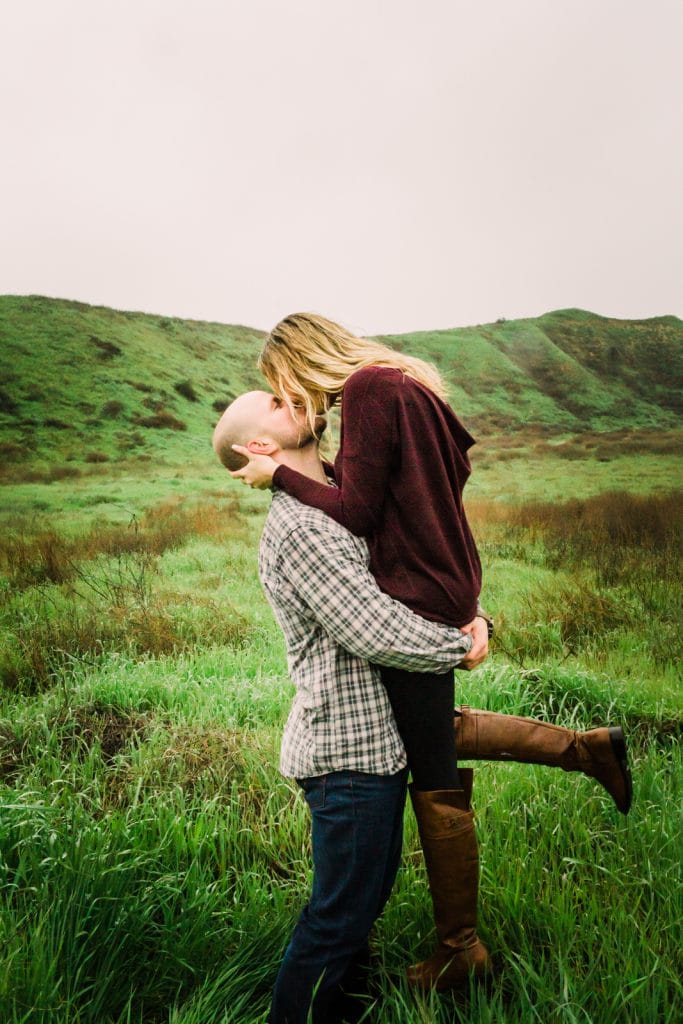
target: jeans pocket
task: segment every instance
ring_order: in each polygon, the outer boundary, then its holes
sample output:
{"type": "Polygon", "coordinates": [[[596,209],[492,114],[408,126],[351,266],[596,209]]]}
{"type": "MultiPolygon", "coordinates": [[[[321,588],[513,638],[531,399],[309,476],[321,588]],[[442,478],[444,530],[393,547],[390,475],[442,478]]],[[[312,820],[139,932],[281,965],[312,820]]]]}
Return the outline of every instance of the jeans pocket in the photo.
{"type": "Polygon", "coordinates": [[[304,797],[311,811],[318,809],[324,806],[325,802],[325,776],[305,778],[297,780],[304,791],[304,797]]]}

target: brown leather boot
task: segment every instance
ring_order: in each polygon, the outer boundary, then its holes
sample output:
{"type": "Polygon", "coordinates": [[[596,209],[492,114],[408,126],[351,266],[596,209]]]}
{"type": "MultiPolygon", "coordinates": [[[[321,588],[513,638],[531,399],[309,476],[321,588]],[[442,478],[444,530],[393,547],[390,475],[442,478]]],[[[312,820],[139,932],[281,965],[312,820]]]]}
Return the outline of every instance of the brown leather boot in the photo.
{"type": "Polygon", "coordinates": [[[459,790],[419,791],[410,786],[410,793],[422,844],[432,898],[438,942],[437,948],[428,959],[407,969],[408,983],[418,988],[444,990],[466,985],[471,975],[480,978],[490,974],[491,964],[488,952],[477,936],[476,927],[479,866],[473,815],[470,805],[472,770],[460,769],[464,789],[459,790]]]}
{"type": "Polygon", "coordinates": [[[458,758],[465,760],[496,760],[540,764],[561,768],[565,771],[579,771],[597,780],[608,792],[621,812],[627,814],[632,804],[632,780],[627,758],[626,743],[623,731],[620,727],[598,728],[585,732],[577,731],[529,718],[480,710],[463,705],[455,709],[454,723],[458,758]]]}

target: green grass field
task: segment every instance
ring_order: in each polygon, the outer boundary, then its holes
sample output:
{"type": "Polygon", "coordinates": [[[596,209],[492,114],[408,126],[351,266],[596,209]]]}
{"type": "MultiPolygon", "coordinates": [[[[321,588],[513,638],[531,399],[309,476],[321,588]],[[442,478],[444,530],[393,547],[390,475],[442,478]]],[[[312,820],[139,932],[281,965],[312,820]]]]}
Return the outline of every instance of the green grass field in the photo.
{"type": "MultiPolygon", "coordinates": [[[[229,486],[221,499],[171,497],[131,524],[62,517],[7,524],[3,552],[0,869],[2,873],[0,1019],[8,1022],[242,1022],[263,1020],[277,963],[310,881],[306,810],[293,784],[277,774],[279,737],[291,696],[282,642],[256,580],[256,542],[267,498],[229,486]]],[[[430,948],[430,905],[414,824],[407,813],[405,861],[394,895],[374,937],[376,994],[368,1019],[383,1021],[572,1021],[675,1022],[680,918],[680,699],[676,618],[681,596],[672,569],[678,542],[670,515],[677,499],[614,496],[549,507],[474,500],[471,510],[486,567],[488,603],[501,621],[500,639],[486,667],[457,677],[462,702],[583,727],[622,721],[630,737],[636,788],[635,807],[625,820],[588,779],[528,766],[479,765],[475,791],[482,861],[481,934],[498,959],[499,974],[490,991],[418,998],[401,981],[402,966],[430,948]],[[592,543],[581,545],[571,523],[589,521],[592,543]],[[604,556],[608,533],[617,529],[616,542],[604,556]]]]}
{"type": "MultiPolygon", "coordinates": [[[[177,418],[186,402],[188,430],[133,425],[137,406],[100,417],[116,358],[87,338],[132,347],[132,335],[113,335],[111,322],[143,331],[139,316],[82,308],[77,332],[72,310],[30,299],[60,321],[75,379],[48,417],[43,400],[26,398],[33,373],[37,392],[49,388],[41,365],[14,360],[15,391],[5,387],[3,440],[9,454],[0,488],[0,1016],[2,1024],[239,1024],[264,1021],[278,962],[307,892],[311,874],[307,811],[295,785],[277,773],[280,736],[291,698],[283,642],[257,581],[257,543],[269,497],[230,482],[208,448],[216,392],[169,355],[166,411],[177,418]],[[190,401],[171,385],[189,379],[205,403],[190,401]],[[116,435],[140,431],[140,450],[120,448],[116,435]],[[78,373],[78,351],[84,337],[96,360],[78,373]],[[89,451],[101,451],[107,461],[85,461],[89,451]],[[50,417],[73,426],[49,428],[50,417]]],[[[625,819],[590,779],[534,766],[476,765],[474,799],[481,853],[480,934],[497,958],[497,977],[487,990],[420,997],[407,990],[401,972],[433,943],[430,901],[412,814],[407,811],[404,861],[394,894],[373,935],[374,988],[366,1019],[384,1024],[676,1024],[681,1018],[681,882],[680,491],[676,491],[677,428],[663,363],[647,387],[624,366],[620,388],[642,389],[638,428],[594,409],[582,428],[576,411],[549,430],[491,425],[474,452],[468,507],[485,568],[484,602],[498,618],[499,632],[489,661],[475,673],[457,673],[461,702],[579,727],[622,722],[629,738],[635,786],[634,808],[625,819]]],[[[519,326],[489,324],[493,344],[538,374],[536,321],[526,348],[515,345],[519,326]]],[[[181,327],[148,324],[129,378],[148,387],[157,338],[181,327]]],[[[539,318],[578,363],[576,324],[590,336],[595,324],[575,315],[539,318]]],[[[228,329],[215,325],[215,338],[198,330],[188,358],[211,371],[228,329]]],[[[613,358],[596,340],[584,362],[594,376],[613,358]]],[[[232,374],[237,390],[256,384],[235,354],[232,374]]],[[[619,341],[630,360],[639,330],[631,325],[619,341]]],[[[653,336],[662,346],[674,318],[661,318],[653,336]]],[[[432,344],[428,336],[413,336],[415,352],[432,344]]]]}

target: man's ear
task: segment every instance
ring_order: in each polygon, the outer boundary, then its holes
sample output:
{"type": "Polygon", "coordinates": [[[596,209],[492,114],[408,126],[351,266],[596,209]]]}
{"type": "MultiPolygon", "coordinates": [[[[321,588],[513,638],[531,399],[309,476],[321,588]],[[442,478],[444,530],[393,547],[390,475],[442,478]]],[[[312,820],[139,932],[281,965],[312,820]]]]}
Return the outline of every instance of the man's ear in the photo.
{"type": "Polygon", "coordinates": [[[278,447],[276,443],[270,439],[266,438],[260,438],[248,442],[245,447],[252,453],[271,456],[277,451],[278,447]]]}

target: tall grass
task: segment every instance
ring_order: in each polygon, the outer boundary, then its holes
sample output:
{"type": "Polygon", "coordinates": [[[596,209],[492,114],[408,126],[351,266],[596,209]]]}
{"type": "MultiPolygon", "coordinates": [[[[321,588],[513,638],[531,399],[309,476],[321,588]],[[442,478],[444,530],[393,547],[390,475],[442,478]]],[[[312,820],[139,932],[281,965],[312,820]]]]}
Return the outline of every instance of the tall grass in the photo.
{"type": "Polygon", "coordinates": [[[82,535],[63,534],[51,526],[26,534],[11,525],[0,542],[0,566],[5,572],[4,589],[0,591],[0,627],[4,641],[0,662],[0,680],[6,687],[32,691],[52,684],[74,659],[96,658],[106,651],[125,650],[156,655],[193,648],[202,643],[242,644],[248,642],[249,632],[245,618],[228,600],[220,604],[207,595],[195,595],[190,604],[183,595],[161,586],[160,556],[187,544],[191,538],[204,537],[216,541],[244,536],[244,524],[234,504],[188,504],[176,501],[153,507],[139,521],[135,517],[127,524],[98,524],[82,535]]]}
{"type": "MultiPolygon", "coordinates": [[[[683,495],[679,492],[648,497],[612,492],[583,500],[576,499],[562,504],[534,502],[511,508],[483,502],[474,503],[471,511],[482,539],[484,559],[524,561],[546,571],[535,575],[526,591],[518,594],[511,612],[509,601],[501,608],[503,627],[499,648],[520,667],[528,667],[544,657],[589,659],[592,665],[609,670],[621,662],[621,674],[633,665],[639,673],[648,658],[653,666],[673,666],[683,654],[681,624],[681,575],[683,495]]],[[[496,587],[495,570],[488,575],[496,587]]]]}
{"type": "MultiPolygon", "coordinates": [[[[80,534],[53,526],[8,532],[4,541],[2,630],[17,672],[0,692],[0,1021],[14,1024],[249,1024],[263,1021],[280,957],[308,890],[311,875],[308,814],[294,784],[277,773],[279,738],[291,697],[282,642],[256,582],[251,524],[219,507],[176,503],[145,515],[136,529],[108,524],[80,534]],[[134,631],[144,614],[172,623],[172,640],[156,647],[134,631]],[[221,635],[224,614],[235,632],[221,635]]],[[[433,937],[429,898],[414,821],[408,813],[404,862],[394,894],[372,937],[373,979],[366,1020],[390,1024],[473,1022],[480,1024],[676,1024],[682,1013],[677,958],[681,947],[680,698],[674,689],[674,647],[653,648],[676,619],[677,502],[606,496],[600,501],[509,509],[491,503],[471,508],[490,584],[486,597],[501,623],[494,655],[481,670],[457,674],[460,701],[582,728],[621,721],[629,736],[635,783],[635,804],[627,819],[618,814],[603,790],[585,777],[527,765],[476,765],[475,799],[481,855],[480,932],[497,959],[498,975],[490,987],[457,994],[414,995],[405,985],[403,968],[430,949],[433,937]],[[627,674],[608,671],[619,659],[627,674]]]]}

